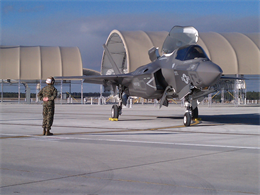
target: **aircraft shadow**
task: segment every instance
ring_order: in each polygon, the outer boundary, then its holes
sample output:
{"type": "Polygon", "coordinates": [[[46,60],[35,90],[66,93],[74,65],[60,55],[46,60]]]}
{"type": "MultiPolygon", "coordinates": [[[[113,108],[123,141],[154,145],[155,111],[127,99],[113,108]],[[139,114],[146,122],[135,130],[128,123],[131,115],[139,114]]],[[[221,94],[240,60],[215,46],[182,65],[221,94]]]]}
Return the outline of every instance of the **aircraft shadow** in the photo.
{"type": "MultiPolygon", "coordinates": [[[[228,124],[237,124],[256,125],[260,125],[260,114],[228,114],[226,115],[199,115],[199,118],[203,119],[201,120],[210,122],[228,124]]],[[[172,119],[183,119],[183,116],[177,117],[179,116],[159,116],[156,118],[161,119],[159,118],[172,119]]]]}
{"type": "MultiPolygon", "coordinates": [[[[178,134],[176,133],[171,132],[169,133],[160,133],[162,132],[150,133],[151,132],[147,133],[136,133],[132,132],[126,133],[111,133],[107,132],[109,133],[105,133],[101,134],[99,132],[98,135],[109,135],[109,136],[114,135],[118,136],[118,135],[122,136],[126,136],[131,135],[131,136],[134,135],[163,135],[178,134]]],[[[97,135],[98,134],[93,133],[94,134],[87,134],[90,135],[97,135]]]]}
{"type": "Polygon", "coordinates": [[[122,122],[131,121],[150,121],[155,119],[119,119],[119,123],[121,120],[122,122]]]}
{"type": "MultiPolygon", "coordinates": [[[[158,116],[155,118],[160,119],[176,119],[174,120],[179,119],[181,119],[182,121],[183,117],[181,117],[177,116],[179,117],[171,116],[158,116]]],[[[147,121],[154,120],[156,119],[120,119],[120,121],[147,121]]]]}
{"type": "Polygon", "coordinates": [[[203,122],[204,121],[219,123],[232,124],[237,124],[254,125],[260,125],[260,115],[258,114],[228,114],[226,115],[199,115],[199,118],[201,118],[203,122]]]}
{"type": "Polygon", "coordinates": [[[159,116],[156,118],[160,119],[164,119],[162,118],[169,119],[181,119],[182,121],[183,117],[184,116],[176,116],[178,117],[174,116],[159,116]]]}
{"type": "MultiPolygon", "coordinates": [[[[260,125],[260,114],[228,114],[226,115],[199,115],[199,118],[203,119],[201,120],[213,123],[228,124],[236,124],[255,125],[260,125]]],[[[158,116],[155,118],[160,119],[166,119],[179,120],[183,120],[183,116],[158,116]]],[[[119,121],[144,121],[155,120],[153,119],[126,119],[122,120],[119,121]]]]}

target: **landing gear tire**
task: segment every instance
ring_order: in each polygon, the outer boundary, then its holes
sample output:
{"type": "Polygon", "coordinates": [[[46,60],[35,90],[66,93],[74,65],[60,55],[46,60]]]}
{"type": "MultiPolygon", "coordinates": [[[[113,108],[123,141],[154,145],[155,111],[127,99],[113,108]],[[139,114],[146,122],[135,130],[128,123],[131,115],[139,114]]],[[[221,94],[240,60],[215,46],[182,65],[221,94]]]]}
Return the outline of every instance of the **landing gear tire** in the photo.
{"type": "Polygon", "coordinates": [[[183,122],[185,126],[190,126],[191,122],[191,116],[189,112],[186,112],[184,115],[183,122]]]}
{"type": "Polygon", "coordinates": [[[193,110],[192,111],[192,119],[194,119],[198,118],[198,107],[197,107],[193,110]]]}
{"type": "Polygon", "coordinates": [[[118,120],[119,115],[119,111],[120,111],[118,106],[117,105],[113,105],[111,111],[111,118],[117,118],[118,120]]]}

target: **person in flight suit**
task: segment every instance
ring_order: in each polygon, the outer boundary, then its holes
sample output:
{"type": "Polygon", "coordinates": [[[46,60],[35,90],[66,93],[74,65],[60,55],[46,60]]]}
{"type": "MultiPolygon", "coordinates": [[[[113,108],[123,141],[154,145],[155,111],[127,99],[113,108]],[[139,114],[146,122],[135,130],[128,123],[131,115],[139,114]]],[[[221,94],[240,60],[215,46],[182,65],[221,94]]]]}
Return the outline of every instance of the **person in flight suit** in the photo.
{"type": "Polygon", "coordinates": [[[49,84],[42,89],[40,91],[38,94],[38,98],[43,101],[43,121],[42,125],[43,131],[43,135],[50,136],[54,134],[50,132],[51,127],[53,123],[54,113],[55,105],[54,101],[57,96],[57,90],[54,86],[55,80],[53,77],[49,77],[48,79],[47,77],[46,83],[49,84]]]}

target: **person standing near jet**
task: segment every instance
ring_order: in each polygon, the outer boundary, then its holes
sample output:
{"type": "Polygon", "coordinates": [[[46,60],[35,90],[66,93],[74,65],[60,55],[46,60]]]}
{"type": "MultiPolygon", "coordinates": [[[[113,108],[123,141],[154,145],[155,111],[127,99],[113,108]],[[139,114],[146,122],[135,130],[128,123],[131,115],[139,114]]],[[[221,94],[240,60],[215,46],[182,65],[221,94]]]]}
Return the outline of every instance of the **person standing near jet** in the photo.
{"type": "Polygon", "coordinates": [[[42,125],[43,131],[43,135],[50,136],[54,134],[50,132],[51,127],[53,123],[54,113],[55,105],[54,101],[57,96],[57,90],[54,86],[55,80],[53,77],[49,77],[48,79],[47,77],[46,83],[49,84],[42,89],[40,91],[38,94],[38,98],[43,101],[43,121],[42,125]]]}

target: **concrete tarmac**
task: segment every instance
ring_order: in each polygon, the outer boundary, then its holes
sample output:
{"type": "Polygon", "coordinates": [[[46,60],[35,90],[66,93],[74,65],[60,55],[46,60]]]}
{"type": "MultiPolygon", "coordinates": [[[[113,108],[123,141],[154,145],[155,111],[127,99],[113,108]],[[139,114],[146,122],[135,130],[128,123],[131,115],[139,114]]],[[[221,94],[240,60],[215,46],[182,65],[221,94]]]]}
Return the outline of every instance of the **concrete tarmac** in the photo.
{"type": "Polygon", "coordinates": [[[42,104],[8,104],[2,103],[0,107],[1,115],[0,121],[1,135],[0,139],[1,153],[1,177],[0,194],[62,194],[107,195],[137,194],[141,195],[204,194],[232,195],[237,194],[260,194],[260,128],[259,124],[260,111],[259,107],[211,106],[213,107],[199,106],[199,114],[203,121],[193,123],[191,127],[184,127],[182,122],[185,109],[177,105],[171,105],[159,109],[153,105],[135,105],[131,108],[124,108],[123,112],[118,121],[109,121],[111,105],[62,105],[56,104],[55,117],[52,129],[54,136],[42,136],[42,104]]]}

